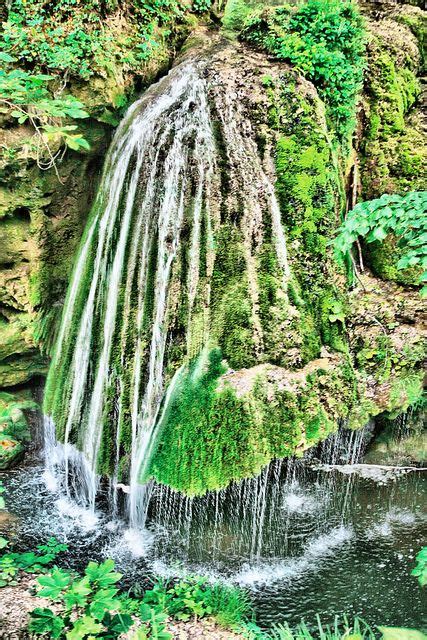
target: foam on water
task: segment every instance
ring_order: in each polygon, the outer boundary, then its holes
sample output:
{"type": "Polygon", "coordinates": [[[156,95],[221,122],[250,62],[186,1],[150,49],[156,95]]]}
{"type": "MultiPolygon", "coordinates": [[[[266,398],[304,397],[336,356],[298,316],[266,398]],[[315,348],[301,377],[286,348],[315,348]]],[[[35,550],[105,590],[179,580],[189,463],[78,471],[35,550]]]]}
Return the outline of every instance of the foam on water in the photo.
{"type": "Polygon", "coordinates": [[[284,496],[282,508],[287,510],[288,512],[298,514],[305,514],[314,512],[321,508],[322,502],[314,497],[310,492],[305,491],[297,485],[295,488],[291,486],[291,491],[285,494],[284,496]]]}
{"type": "Polygon", "coordinates": [[[396,531],[414,526],[420,522],[427,521],[427,518],[422,513],[418,513],[404,509],[400,509],[392,507],[379,522],[374,523],[366,534],[367,539],[384,538],[391,538],[396,531]]]}
{"type": "Polygon", "coordinates": [[[339,526],[326,533],[320,535],[309,542],[303,554],[299,557],[291,558],[278,562],[272,562],[249,565],[231,577],[232,581],[242,586],[259,586],[273,583],[279,581],[286,582],[297,578],[308,571],[312,571],[321,560],[334,555],[341,546],[351,541],[354,536],[353,530],[349,527],[339,526]]]}
{"type": "Polygon", "coordinates": [[[59,516],[67,516],[74,525],[81,528],[86,531],[94,530],[98,527],[100,519],[98,515],[93,511],[80,506],[75,502],[64,497],[62,497],[56,500],[55,505],[58,511],[59,516]]]}

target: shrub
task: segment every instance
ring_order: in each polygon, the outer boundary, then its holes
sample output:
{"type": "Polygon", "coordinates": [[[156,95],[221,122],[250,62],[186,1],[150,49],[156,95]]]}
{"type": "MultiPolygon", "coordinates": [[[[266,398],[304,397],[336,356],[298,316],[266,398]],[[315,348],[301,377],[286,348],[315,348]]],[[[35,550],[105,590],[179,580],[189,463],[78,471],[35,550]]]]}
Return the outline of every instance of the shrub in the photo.
{"type": "MultiPolygon", "coordinates": [[[[422,192],[410,192],[403,196],[384,194],[378,199],[357,204],[353,210],[349,212],[338,232],[334,245],[337,258],[341,261],[351,249],[359,237],[363,238],[368,243],[377,241],[381,242],[391,233],[398,238],[398,246],[402,251],[401,255],[396,264],[397,269],[404,269],[410,267],[419,267],[424,270],[419,279],[420,283],[427,283],[427,191],[422,192]]],[[[423,286],[422,295],[427,294],[427,286],[423,286]]]]}
{"type": "Polygon", "coordinates": [[[363,21],[355,3],[350,0],[308,0],[294,11],[287,6],[278,9],[273,13],[251,14],[242,33],[242,38],[260,46],[278,58],[292,63],[303,75],[314,83],[326,105],[329,123],[336,132],[340,141],[346,141],[355,128],[355,113],[358,94],[362,85],[365,47],[363,21]]]}

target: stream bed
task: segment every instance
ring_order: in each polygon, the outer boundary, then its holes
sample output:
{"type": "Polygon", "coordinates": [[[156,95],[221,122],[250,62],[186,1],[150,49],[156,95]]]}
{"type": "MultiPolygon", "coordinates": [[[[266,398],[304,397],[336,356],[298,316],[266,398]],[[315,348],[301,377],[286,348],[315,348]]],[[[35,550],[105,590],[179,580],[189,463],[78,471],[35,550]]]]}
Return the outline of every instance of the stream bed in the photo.
{"type": "Polygon", "coordinates": [[[125,585],[146,584],[146,575],[178,576],[192,574],[204,575],[236,584],[248,589],[255,607],[258,623],[266,627],[286,619],[292,626],[303,618],[313,623],[318,612],[323,622],[331,622],[336,614],[360,615],[371,623],[427,629],[427,608],[424,593],[410,574],[418,550],[427,543],[427,477],[420,471],[392,473],[384,472],[367,473],[365,469],[350,469],[346,465],[331,470],[301,462],[284,464],[275,461],[256,479],[243,481],[224,491],[193,499],[185,498],[164,487],[153,486],[147,530],[143,532],[132,531],[117,517],[108,516],[100,509],[94,514],[60,494],[48,489],[43,478],[44,468],[35,464],[3,474],[7,502],[19,549],[31,549],[52,535],[69,545],[64,564],[81,569],[89,560],[112,556],[123,573],[125,585]]]}

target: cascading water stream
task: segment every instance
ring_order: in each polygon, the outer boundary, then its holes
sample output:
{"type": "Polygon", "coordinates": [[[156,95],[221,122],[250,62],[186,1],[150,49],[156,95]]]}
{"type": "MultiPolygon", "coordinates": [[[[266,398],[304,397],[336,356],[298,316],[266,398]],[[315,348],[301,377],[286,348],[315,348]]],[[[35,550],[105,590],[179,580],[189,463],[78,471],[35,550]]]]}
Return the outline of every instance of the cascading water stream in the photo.
{"type": "Polygon", "coordinates": [[[283,279],[284,293],[289,275],[286,243],[273,183],[274,173],[271,161],[262,163],[251,135],[252,126],[239,105],[226,94],[211,90],[203,74],[205,61],[181,63],[131,107],[116,132],[106,162],[98,195],[78,254],[65,306],[45,393],[46,444],[49,467],[72,498],[94,511],[102,476],[110,476],[110,508],[117,512],[119,501],[117,488],[128,484],[128,515],[131,527],[144,528],[153,485],[148,479],[149,467],[167,410],[190,361],[198,360],[191,376],[197,376],[204,370],[212,337],[209,300],[215,252],[215,234],[220,222],[221,197],[230,211],[241,212],[254,339],[259,352],[264,338],[258,312],[257,247],[261,245],[263,215],[271,219],[271,233],[283,279]],[[167,349],[174,302],[173,295],[185,264],[185,317],[181,356],[173,362],[167,349]],[[218,189],[218,168],[220,152],[214,133],[212,110],[221,126],[231,188],[225,197],[218,189]]]}
{"type": "MultiPolygon", "coordinates": [[[[131,417],[132,427],[130,516],[134,524],[138,519],[138,481],[151,439],[163,393],[163,365],[166,336],[165,319],[171,268],[179,246],[181,229],[191,186],[191,161],[198,165],[198,187],[193,209],[193,262],[189,274],[192,297],[196,295],[198,271],[197,249],[203,196],[207,190],[214,159],[214,149],[204,85],[192,64],[176,69],[165,91],[148,93],[131,108],[118,130],[112,145],[95,207],[95,214],[77,260],[51,371],[56,375],[63,365],[70,340],[66,338],[71,329],[71,317],[76,322],[75,347],[69,372],[65,374],[61,396],[68,398],[67,415],[64,431],[64,464],[67,477],[71,448],[70,435],[77,422],[83,422],[78,439],[82,452],[79,475],[83,478],[81,498],[93,509],[99,481],[97,466],[103,431],[104,412],[112,374],[112,352],[116,349],[118,316],[122,283],[125,278],[123,318],[121,365],[125,365],[123,357],[127,342],[128,318],[132,311],[131,300],[136,281],[138,296],[131,387],[131,417]],[[148,345],[142,327],[149,300],[150,253],[154,243],[157,258],[148,364],[142,362],[148,345]],[[77,299],[85,294],[85,275],[89,252],[95,253],[91,279],[82,313],[77,312],[77,299]],[[147,368],[145,389],[142,385],[144,363],[147,368]]],[[[118,398],[119,412],[123,410],[123,379],[118,376],[121,385],[118,398]]],[[[119,423],[116,427],[116,449],[119,442],[119,423]]]]}

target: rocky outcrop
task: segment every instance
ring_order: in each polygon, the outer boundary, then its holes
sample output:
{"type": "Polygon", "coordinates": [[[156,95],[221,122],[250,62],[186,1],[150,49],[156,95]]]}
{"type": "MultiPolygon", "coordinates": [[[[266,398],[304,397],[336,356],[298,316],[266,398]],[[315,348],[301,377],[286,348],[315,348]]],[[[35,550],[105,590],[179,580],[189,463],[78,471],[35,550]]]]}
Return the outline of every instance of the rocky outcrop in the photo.
{"type": "Polygon", "coordinates": [[[377,465],[427,467],[427,430],[425,429],[426,419],[425,409],[421,406],[407,412],[394,419],[390,419],[385,416],[378,419],[376,427],[376,435],[369,447],[364,458],[365,463],[377,465]]]}
{"type": "Polygon", "coordinates": [[[49,336],[54,334],[55,322],[62,306],[76,248],[81,236],[96,186],[110,135],[109,128],[92,122],[88,127],[92,150],[83,156],[70,151],[59,165],[60,182],[53,172],[43,172],[38,168],[34,157],[27,157],[21,136],[32,136],[26,127],[5,129],[1,133],[1,144],[6,148],[11,160],[5,153],[0,172],[0,387],[10,387],[21,384],[46,373],[48,360],[43,352],[43,344],[49,345],[49,336]]]}
{"type": "MultiPolygon", "coordinates": [[[[206,366],[201,386],[195,386],[190,374],[185,382],[191,393],[180,395],[166,421],[149,471],[156,479],[192,495],[225,486],[232,480],[256,474],[272,458],[298,454],[336,429],[340,419],[356,429],[378,413],[401,411],[416,401],[422,392],[421,364],[425,355],[425,319],[418,292],[363,275],[348,296],[345,268],[335,262],[330,245],[346,207],[345,190],[354,156],[344,163],[337,153],[328,130],[324,106],[314,86],[294,70],[247,46],[199,29],[176,64],[187,59],[201,60],[215,143],[215,175],[208,208],[203,209],[199,246],[192,256],[200,268],[189,313],[189,252],[196,178],[188,173],[194,187],[186,196],[185,220],[178,239],[183,244],[172,268],[162,331],[167,331],[164,376],[168,383],[178,368],[199,353],[207,334],[217,361],[206,366]],[[278,238],[273,213],[279,214],[287,238],[278,238]]],[[[87,154],[68,153],[58,166],[60,178],[41,172],[20,138],[32,135],[26,128],[5,127],[3,142],[8,150],[0,176],[0,229],[6,240],[0,247],[0,387],[16,386],[45,372],[77,249],[95,193],[113,126],[114,88],[108,78],[96,78],[75,87],[94,117],[84,126],[92,148],[87,154]]],[[[369,63],[361,121],[359,153],[362,197],[367,198],[386,192],[418,188],[423,159],[419,152],[421,116],[415,109],[420,92],[417,76],[421,63],[417,38],[421,12],[415,9],[398,11],[370,22],[369,63]]],[[[136,334],[135,287],[129,286],[127,326],[111,350],[112,366],[106,390],[99,471],[111,474],[119,446],[119,479],[128,481],[132,434],[129,396],[133,392],[134,340],[136,334]],[[126,408],[115,420],[118,392],[126,408]]],[[[69,375],[73,343],[71,338],[58,380],[50,383],[60,435],[64,433],[64,398],[72,396],[69,375]]],[[[148,299],[141,352],[147,361],[154,300],[156,248],[153,240],[147,280],[148,299]]],[[[76,440],[81,421],[77,415],[70,432],[76,440]]],[[[384,245],[377,249],[384,258],[384,245]]]]}
{"type": "Polygon", "coordinates": [[[384,13],[374,9],[367,22],[368,34],[367,55],[368,66],[366,70],[361,119],[363,130],[360,146],[362,185],[361,195],[364,200],[375,198],[384,193],[404,193],[409,190],[421,190],[425,187],[426,175],[426,160],[425,117],[422,107],[422,77],[424,72],[423,39],[426,27],[426,13],[416,7],[395,5],[384,13]]]}
{"type": "MultiPolygon", "coordinates": [[[[61,313],[76,251],[83,232],[96,190],[113,130],[120,120],[123,105],[167,67],[174,52],[175,39],[168,50],[165,43],[156,49],[156,53],[138,74],[116,65],[113,74],[92,75],[87,81],[73,77],[67,82],[67,90],[83,102],[91,118],[78,123],[79,129],[90,144],[90,150],[79,153],[69,150],[57,160],[59,179],[53,170],[44,171],[38,167],[34,130],[27,125],[16,126],[16,121],[2,116],[0,135],[0,146],[3,150],[0,166],[0,389],[22,384],[47,373],[48,357],[61,313]]],[[[189,26],[182,25],[179,38],[175,32],[177,41],[183,38],[189,26]]]]}

